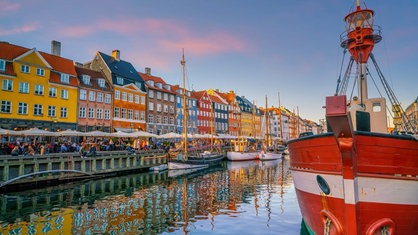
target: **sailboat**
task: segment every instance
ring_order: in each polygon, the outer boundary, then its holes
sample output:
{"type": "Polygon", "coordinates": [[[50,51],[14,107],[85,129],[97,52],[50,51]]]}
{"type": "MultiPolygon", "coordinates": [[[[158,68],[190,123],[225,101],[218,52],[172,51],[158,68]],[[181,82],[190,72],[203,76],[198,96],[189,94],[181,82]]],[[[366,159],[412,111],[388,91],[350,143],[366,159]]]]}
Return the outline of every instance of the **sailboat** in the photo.
{"type": "Polygon", "coordinates": [[[348,235],[363,234],[369,235],[380,234],[395,234],[399,235],[416,234],[418,230],[418,142],[416,126],[409,122],[390,87],[379,68],[372,52],[374,45],[382,40],[379,27],[373,25],[374,11],[370,9],[362,9],[358,0],[356,9],[345,16],[346,31],[341,38],[341,47],[350,52],[351,57],[344,77],[333,96],[326,97],[326,117],[329,133],[305,136],[288,142],[290,154],[290,167],[304,224],[311,234],[344,234],[348,235]],[[376,98],[368,98],[367,76],[371,76],[367,63],[370,57],[382,84],[388,94],[394,113],[395,129],[394,133],[388,133],[386,99],[382,97],[376,98]],[[346,98],[345,91],[353,63],[357,65],[357,70],[355,82],[358,89],[358,97],[346,98]]]}
{"type": "Polygon", "coordinates": [[[168,160],[168,170],[180,170],[201,169],[220,164],[224,157],[223,153],[213,153],[210,151],[198,152],[196,151],[191,154],[188,150],[188,114],[186,90],[186,86],[185,77],[186,77],[185,66],[186,63],[183,50],[182,60],[181,60],[183,80],[182,97],[183,95],[183,145],[181,151],[177,152],[173,157],[170,156],[168,160]]]}
{"type": "Polygon", "coordinates": [[[267,96],[266,95],[266,100],[265,119],[265,138],[263,146],[263,149],[260,154],[259,159],[263,161],[270,160],[274,160],[281,159],[283,154],[284,148],[278,148],[280,147],[276,144],[271,145],[271,139],[269,131],[270,128],[269,115],[267,100],[267,96]]]}
{"type": "MultiPolygon", "coordinates": [[[[231,161],[245,161],[258,159],[260,154],[260,151],[255,148],[255,146],[251,146],[249,138],[245,136],[242,136],[242,127],[240,126],[240,134],[237,139],[230,141],[233,145],[233,149],[232,150],[227,152],[227,159],[231,161]]],[[[253,104],[253,110],[252,114],[253,118],[252,122],[253,124],[253,133],[255,133],[254,123],[254,119],[255,105],[253,104]]],[[[255,138],[258,135],[254,135],[255,138]]]]}

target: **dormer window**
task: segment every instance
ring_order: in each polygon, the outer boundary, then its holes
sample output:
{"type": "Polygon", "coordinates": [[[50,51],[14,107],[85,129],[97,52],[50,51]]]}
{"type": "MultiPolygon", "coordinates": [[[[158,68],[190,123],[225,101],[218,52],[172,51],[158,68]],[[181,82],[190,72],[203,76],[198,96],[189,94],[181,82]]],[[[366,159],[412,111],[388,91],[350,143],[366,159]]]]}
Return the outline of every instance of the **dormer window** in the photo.
{"type": "Polygon", "coordinates": [[[88,75],[82,75],[82,80],[83,84],[87,85],[91,85],[90,80],[90,76],[88,75]]]}
{"type": "Polygon", "coordinates": [[[161,90],[162,86],[162,83],[156,83],[156,87],[160,88],[161,90]]]}
{"type": "Polygon", "coordinates": [[[5,66],[6,64],[5,60],[0,59],[0,71],[5,71],[5,66]]]}
{"type": "Polygon", "coordinates": [[[153,86],[154,86],[154,81],[150,80],[148,80],[147,83],[148,85],[153,86]]]}
{"type": "Polygon", "coordinates": [[[123,85],[124,83],[124,79],[121,77],[117,77],[117,84],[119,85],[123,85]]]}
{"type": "Polygon", "coordinates": [[[62,73],[60,77],[60,81],[63,83],[67,83],[68,85],[69,81],[69,75],[67,74],[62,73]]]}
{"type": "Polygon", "coordinates": [[[166,83],[163,87],[167,90],[171,90],[171,86],[167,84],[166,83]]]}
{"type": "Polygon", "coordinates": [[[135,82],[135,85],[139,88],[141,88],[141,83],[139,82],[135,82]]]}
{"type": "Polygon", "coordinates": [[[99,87],[104,88],[105,88],[105,80],[103,78],[99,78],[98,81],[98,83],[99,87]]]}

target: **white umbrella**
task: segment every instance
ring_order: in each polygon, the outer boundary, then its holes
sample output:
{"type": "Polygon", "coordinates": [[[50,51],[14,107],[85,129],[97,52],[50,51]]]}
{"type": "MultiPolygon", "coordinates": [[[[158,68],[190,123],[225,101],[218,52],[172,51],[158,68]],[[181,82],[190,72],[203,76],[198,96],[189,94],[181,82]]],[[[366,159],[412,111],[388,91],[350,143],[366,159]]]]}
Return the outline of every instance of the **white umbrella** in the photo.
{"type": "Polygon", "coordinates": [[[12,130],[4,129],[0,128],[0,135],[17,135],[18,133],[16,131],[12,130]]]}
{"type": "Polygon", "coordinates": [[[143,131],[138,131],[136,132],[130,133],[134,135],[134,137],[158,137],[158,135],[151,133],[143,131]]]}
{"type": "Polygon", "coordinates": [[[74,130],[69,129],[62,131],[58,132],[59,136],[82,136],[86,133],[77,131],[74,130]]]}
{"type": "Polygon", "coordinates": [[[100,131],[96,130],[97,131],[93,131],[82,133],[82,136],[97,137],[109,137],[112,135],[109,133],[100,131]]]}
{"type": "Polygon", "coordinates": [[[180,134],[172,132],[168,132],[170,133],[163,134],[158,136],[158,138],[172,139],[173,138],[180,138],[184,137],[180,134]]]}
{"type": "Polygon", "coordinates": [[[32,128],[30,129],[16,132],[25,136],[54,136],[58,135],[54,132],[52,132],[36,128],[32,128]]]}
{"type": "Polygon", "coordinates": [[[128,138],[133,137],[137,137],[132,133],[128,133],[120,131],[116,131],[118,132],[115,132],[111,134],[113,137],[128,138]]]}

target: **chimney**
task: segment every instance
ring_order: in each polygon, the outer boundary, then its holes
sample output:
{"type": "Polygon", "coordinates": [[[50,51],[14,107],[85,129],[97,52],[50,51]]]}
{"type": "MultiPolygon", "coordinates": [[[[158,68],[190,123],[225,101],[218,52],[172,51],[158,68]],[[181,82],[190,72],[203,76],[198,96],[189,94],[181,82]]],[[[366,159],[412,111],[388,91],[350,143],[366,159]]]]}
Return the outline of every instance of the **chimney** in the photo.
{"type": "Polygon", "coordinates": [[[51,54],[58,56],[60,56],[61,52],[61,42],[59,42],[54,40],[52,41],[51,42],[51,54]]]}
{"type": "Polygon", "coordinates": [[[79,62],[74,62],[74,65],[77,67],[83,67],[83,64],[79,62]]]}
{"type": "Polygon", "coordinates": [[[115,60],[120,61],[120,51],[118,50],[113,50],[112,52],[112,56],[115,60]]]}
{"type": "Polygon", "coordinates": [[[147,67],[145,68],[145,72],[147,75],[151,75],[151,68],[147,67]]]}

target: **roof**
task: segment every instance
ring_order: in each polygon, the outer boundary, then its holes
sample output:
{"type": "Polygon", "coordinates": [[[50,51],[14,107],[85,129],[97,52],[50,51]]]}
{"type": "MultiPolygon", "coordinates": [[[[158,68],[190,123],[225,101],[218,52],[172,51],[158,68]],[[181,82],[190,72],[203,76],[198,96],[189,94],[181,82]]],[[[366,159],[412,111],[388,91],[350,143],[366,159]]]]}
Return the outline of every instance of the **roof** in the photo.
{"type": "MultiPolygon", "coordinates": [[[[169,85],[160,77],[150,75],[145,73],[139,72],[138,73],[143,80],[146,81],[152,81],[154,82],[154,86],[153,87],[152,85],[152,89],[161,91],[169,93],[176,94],[173,90],[164,88],[164,85],[169,85]],[[161,83],[163,87],[161,88],[160,88],[155,85],[157,83],[161,83]]],[[[151,87],[148,83],[144,84],[149,88],[151,88],[151,87]]],[[[173,85],[170,85],[170,89],[172,86],[173,85]]]]}
{"type": "Polygon", "coordinates": [[[108,67],[111,71],[113,84],[117,84],[117,77],[123,77],[124,79],[124,85],[137,82],[141,84],[141,87],[139,87],[141,90],[146,91],[144,81],[138,73],[132,64],[126,61],[122,60],[117,60],[113,57],[101,52],[98,52],[108,67]]]}
{"type": "MultiPolygon", "coordinates": [[[[50,54],[43,52],[39,52],[42,57],[48,62],[48,64],[52,66],[53,70],[62,73],[68,74],[76,77],[76,73],[74,67],[73,61],[68,59],[50,54]]],[[[12,44],[7,42],[0,42],[0,58],[6,60],[11,61],[16,58],[33,49],[30,49],[12,44]]]]}
{"type": "Polygon", "coordinates": [[[102,72],[83,67],[75,66],[75,71],[76,69],[78,79],[80,83],[79,83],[81,87],[90,87],[88,88],[103,90],[110,91],[113,89],[112,87],[107,80],[102,72]],[[83,80],[82,75],[86,75],[90,76],[90,81],[91,85],[87,85],[83,83],[83,80]],[[98,79],[104,79],[105,83],[105,87],[100,87],[98,83],[98,79]]]}

